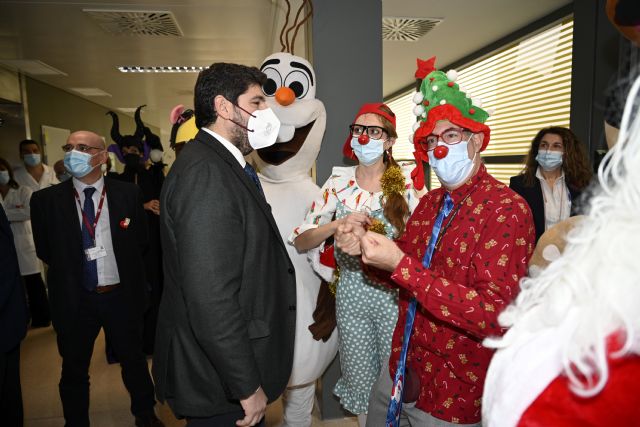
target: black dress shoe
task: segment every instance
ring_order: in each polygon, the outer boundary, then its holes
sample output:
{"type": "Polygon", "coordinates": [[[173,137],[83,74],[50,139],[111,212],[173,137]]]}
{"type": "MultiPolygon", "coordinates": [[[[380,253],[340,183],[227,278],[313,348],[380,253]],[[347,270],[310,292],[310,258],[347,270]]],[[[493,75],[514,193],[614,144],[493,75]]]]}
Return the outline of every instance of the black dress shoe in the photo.
{"type": "Polygon", "coordinates": [[[136,427],[165,427],[164,423],[154,414],[156,413],[147,414],[135,417],[135,423],[136,427]]]}

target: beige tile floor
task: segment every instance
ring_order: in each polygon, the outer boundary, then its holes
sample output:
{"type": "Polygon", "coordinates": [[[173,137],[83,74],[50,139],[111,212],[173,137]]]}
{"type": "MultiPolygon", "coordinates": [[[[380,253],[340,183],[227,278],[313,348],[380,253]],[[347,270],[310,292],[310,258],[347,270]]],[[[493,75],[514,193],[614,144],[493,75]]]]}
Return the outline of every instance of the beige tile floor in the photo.
{"type": "MultiPolygon", "coordinates": [[[[21,347],[21,375],[25,417],[25,427],[62,427],[64,423],[57,385],[59,380],[61,360],[57,351],[54,329],[48,328],[30,330],[21,347]]],[[[133,418],[129,411],[129,397],[122,383],[119,365],[109,365],[106,361],[104,349],[104,337],[102,332],[96,341],[90,370],[91,382],[91,393],[90,414],[92,427],[125,427],[134,426],[133,418]]],[[[354,417],[335,420],[320,421],[316,409],[313,422],[313,427],[357,427],[357,422],[354,417]]],[[[267,427],[278,426],[282,420],[282,406],[279,400],[268,407],[266,422],[267,427]]],[[[156,411],[167,427],[184,426],[184,422],[175,419],[168,407],[159,405],[156,411]]]]}

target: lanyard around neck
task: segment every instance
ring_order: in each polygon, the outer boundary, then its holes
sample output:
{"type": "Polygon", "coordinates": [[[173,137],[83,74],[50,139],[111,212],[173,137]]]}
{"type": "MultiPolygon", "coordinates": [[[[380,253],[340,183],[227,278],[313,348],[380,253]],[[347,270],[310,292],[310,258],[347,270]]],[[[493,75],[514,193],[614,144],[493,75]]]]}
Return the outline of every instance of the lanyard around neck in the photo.
{"type": "Polygon", "coordinates": [[[106,195],[106,185],[104,185],[102,190],[101,195],[99,202],[97,211],[92,225],[88,218],[81,205],[79,195],[76,189],[74,187],[74,194],[77,202],[82,214],[83,221],[91,237],[95,241],[95,229],[98,223],[103,207],[104,200],[106,195]]]}

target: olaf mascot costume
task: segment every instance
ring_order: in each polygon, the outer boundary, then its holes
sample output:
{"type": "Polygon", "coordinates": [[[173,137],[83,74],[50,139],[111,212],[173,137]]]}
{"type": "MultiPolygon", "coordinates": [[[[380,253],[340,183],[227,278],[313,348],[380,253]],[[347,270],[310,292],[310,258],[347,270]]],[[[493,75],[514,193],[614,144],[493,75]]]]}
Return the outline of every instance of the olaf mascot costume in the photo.
{"type": "MultiPolygon", "coordinates": [[[[323,103],[315,98],[316,80],[313,66],[303,58],[282,52],[268,56],[259,67],[269,78],[262,88],[268,104],[282,123],[276,144],[259,150],[251,155],[259,170],[259,175],[265,195],[284,241],[305,216],[307,210],[321,190],[311,178],[309,173],[319,152],[326,125],[326,112],[323,103]]],[[[284,426],[311,427],[311,415],[315,398],[315,383],[337,354],[337,334],[335,330],[326,342],[314,340],[308,326],[315,322],[312,317],[315,308],[321,281],[312,268],[305,253],[298,253],[292,245],[287,245],[287,250],[296,270],[297,311],[294,358],[290,382],[284,394],[284,426]]]]}

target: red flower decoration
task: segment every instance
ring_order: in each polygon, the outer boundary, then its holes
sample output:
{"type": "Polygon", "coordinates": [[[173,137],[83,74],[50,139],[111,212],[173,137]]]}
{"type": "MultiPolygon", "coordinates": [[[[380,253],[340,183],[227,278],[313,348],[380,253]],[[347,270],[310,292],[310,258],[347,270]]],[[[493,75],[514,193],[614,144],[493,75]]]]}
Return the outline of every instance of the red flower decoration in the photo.
{"type": "Polygon", "coordinates": [[[446,84],[450,87],[453,87],[454,86],[454,82],[450,81],[446,84]]]}
{"type": "Polygon", "coordinates": [[[131,221],[130,218],[123,218],[125,219],[121,220],[119,224],[122,229],[126,230],[128,227],[131,221]]]}
{"type": "Polygon", "coordinates": [[[430,73],[435,70],[435,63],[436,57],[434,56],[427,60],[417,59],[417,69],[414,76],[418,79],[423,79],[430,73]]]}

